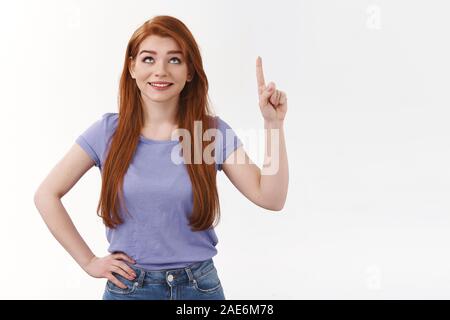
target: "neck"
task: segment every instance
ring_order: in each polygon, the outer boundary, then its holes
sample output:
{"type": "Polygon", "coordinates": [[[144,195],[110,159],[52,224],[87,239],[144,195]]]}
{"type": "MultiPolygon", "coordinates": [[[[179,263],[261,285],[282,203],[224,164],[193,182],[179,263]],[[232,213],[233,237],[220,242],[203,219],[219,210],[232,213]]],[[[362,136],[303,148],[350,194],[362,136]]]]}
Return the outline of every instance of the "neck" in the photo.
{"type": "Polygon", "coordinates": [[[175,125],[176,123],[176,117],[178,105],[178,95],[177,97],[168,101],[163,101],[161,102],[149,100],[150,99],[143,97],[144,127],[151,127],[158,126],[166,124],[175,125]]]}

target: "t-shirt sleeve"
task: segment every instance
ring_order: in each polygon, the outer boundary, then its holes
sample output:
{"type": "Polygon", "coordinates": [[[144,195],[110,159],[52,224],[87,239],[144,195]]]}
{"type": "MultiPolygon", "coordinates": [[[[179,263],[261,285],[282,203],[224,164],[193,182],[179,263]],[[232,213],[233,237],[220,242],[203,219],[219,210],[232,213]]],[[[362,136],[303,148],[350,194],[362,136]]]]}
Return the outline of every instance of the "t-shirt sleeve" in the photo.
{"type": "Polygon", "coordinates": [[[217,115],[217,128],[221,133],[222,139],[219,143],[216,148],[216,169],[222,172],[222,165],[229,156],[234,151],[238,148],[243,145],[242,141],[237,135],[235,131],[230,127],[228,123],[223,120],[217,115]]]}
{"type": "Polygon", "coordinates": [[[82,147],[95,163],[95,166],[101,168],[101,165],[104,161],[105,152],[107,144],[111,135],[111,129],[112,121],[117,118],[117,114],[113,113],[105,113],[102,118],[98,120],[91,125],[76,139],[76,143],[82,147]]]}

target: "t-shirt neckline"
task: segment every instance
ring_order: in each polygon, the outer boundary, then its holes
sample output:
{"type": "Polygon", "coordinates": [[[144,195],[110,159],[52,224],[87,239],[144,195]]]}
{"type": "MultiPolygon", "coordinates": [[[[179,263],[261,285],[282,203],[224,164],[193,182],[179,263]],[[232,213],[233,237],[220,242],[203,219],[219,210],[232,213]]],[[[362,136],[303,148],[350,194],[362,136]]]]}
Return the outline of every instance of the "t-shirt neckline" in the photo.
{"type": "Polygon", "coordinates": [[[178,143],[179,141],[178,139],[174,140],[157,140],[144,137],[141,133],[139,138],[141,142],[149,144],[171,144],[178,143]]]}

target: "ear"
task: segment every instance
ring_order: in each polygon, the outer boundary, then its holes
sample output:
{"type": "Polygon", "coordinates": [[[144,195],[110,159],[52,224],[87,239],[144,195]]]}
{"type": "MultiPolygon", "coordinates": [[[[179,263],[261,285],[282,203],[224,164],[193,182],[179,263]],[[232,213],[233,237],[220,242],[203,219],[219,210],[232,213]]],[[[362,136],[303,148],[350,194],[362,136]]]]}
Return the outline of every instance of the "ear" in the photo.
{"type": "Polygon", "coordinates": [[[130,55],[129,59],[130,59],[129,67],[129,71],[132,78],[135,79],[134,68],[135,70],[135,61],[130,55]]]}
{"type": "Polygon", "coordinates": [[[187,81],[189,82],[193,80],[193,75],[195,72],[195,70],[192,64],[193,63],[189,63],[188,70],[187,81]]]}
{"type": "Polygon", "coordinates": [[[192,81],[194,76],[193,75],[194,73],[191,69],[189,72],[188,70],[187,80],[188,82],[192,81]]]}

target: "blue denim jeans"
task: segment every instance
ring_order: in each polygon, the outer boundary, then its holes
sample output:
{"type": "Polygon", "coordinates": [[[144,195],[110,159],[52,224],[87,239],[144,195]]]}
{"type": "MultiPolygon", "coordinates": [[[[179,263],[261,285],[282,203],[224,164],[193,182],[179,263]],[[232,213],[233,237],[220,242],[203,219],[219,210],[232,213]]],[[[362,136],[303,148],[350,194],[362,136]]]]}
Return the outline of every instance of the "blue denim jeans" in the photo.
{"type": "Polygon", "coordinates": [[[136,278],[133,280],[129,280],[116,273],[112,273],[116,278],[128,287],[123,289],[115,285],[108,279],[103,296],[103,300],[225,300],[223,289],[215,267],[212,258],[207,260],[191,264],[184,268],[157,270],[157,271],[141,269],[132,265],[128,265],[136,272],[136,278]]]}

